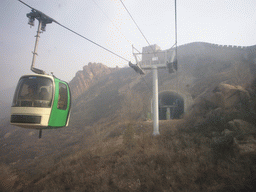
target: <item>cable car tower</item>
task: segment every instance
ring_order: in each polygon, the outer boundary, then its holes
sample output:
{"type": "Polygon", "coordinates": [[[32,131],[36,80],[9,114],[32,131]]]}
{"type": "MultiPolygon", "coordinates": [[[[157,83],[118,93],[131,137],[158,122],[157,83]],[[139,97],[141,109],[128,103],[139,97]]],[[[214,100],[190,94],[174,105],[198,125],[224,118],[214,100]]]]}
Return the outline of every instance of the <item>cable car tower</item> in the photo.
{"type": "Polygon", "coordinates": [[[178,70],[177,53],[177,19],[176,0],[175,1],[175,44],[170,49],[162,51],[159,46],[155,45],[157,44],[146,46],[148,47],[143,47],[142,52],[142,53],[133,47],[132,50],[133,50],[133,54],[135,58],[136,64],[131,64],[133,63],[129,62],[129,66],[135,70],[138,73],[142,75],[145,74],[144,70],[152,70],[153,75],[153,98],[152,102],[153,106],[152,105],[153,111],[153,135],[159,135],[159,112],[158,89],[158,69],[168,69],[169,73],[173,73],[177,71],[178,70]]]}
{"type": "Polygon", "coordinates": [[[177,69],[177,63],[176,50],[172,48],[167,50],[162,51],[157,45],[149,45],[151,46],[143,47],[142,53],[138,52],[134,52],[135,49],[133,47],[133,54],[135,58],[137,64],[133,64],[129,63],[129,66],[133,68],[137,73],[144,74],[144,70],[152,70],[153,82],[153,98],[152,102],[153,106],[152,105],[153,111],[153,135],[159,135],[159,113],[158,92],[158,69],[168,69],[169,73],[173,73],[178,70],[177,69]]]}
{"type": "Polygon", "coordinates": [[[42,129],[48,129],[66,127],[69,122],[71,102],[71,94],[68,83],[59,79],[52,75],[49,75],[41,69],[35,68],[35,61],[36,57],[39,38],[42,31],[45,31],[46,25],[53,22],[57,22],[48,16],[41,12],[31,7],[23,2],[19,0],[19,1],[32,9],[32,11],[26,15],[29,19],[28,24],[33,27],[35,19],[39,20],[38,21],[38,27],[34,49],[32,62],[31,67],[31,71],[37,74],[28,75],[24,75],[20,78],[17,86],[15,92],[11,109],[11,117],[10,124],[17,126],[24,128],[33,129],[39,129],[39,138],[41,138],[42,133],[42,129]]]}

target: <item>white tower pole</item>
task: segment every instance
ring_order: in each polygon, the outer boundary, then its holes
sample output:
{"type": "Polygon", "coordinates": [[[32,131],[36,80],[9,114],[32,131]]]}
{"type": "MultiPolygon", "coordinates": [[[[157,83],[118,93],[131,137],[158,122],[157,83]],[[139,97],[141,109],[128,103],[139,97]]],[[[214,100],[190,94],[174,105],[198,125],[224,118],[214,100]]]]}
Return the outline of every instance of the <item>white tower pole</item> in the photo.
{"type": "Polygon", "coordinates": [[[153,78],[153,135],[157,135],[161,134],[159,132],[159,113],[158,109],[159,111],[158,102],[158,71],[157,66],[153,65],[155,66],[152,66],[153,78]]]}

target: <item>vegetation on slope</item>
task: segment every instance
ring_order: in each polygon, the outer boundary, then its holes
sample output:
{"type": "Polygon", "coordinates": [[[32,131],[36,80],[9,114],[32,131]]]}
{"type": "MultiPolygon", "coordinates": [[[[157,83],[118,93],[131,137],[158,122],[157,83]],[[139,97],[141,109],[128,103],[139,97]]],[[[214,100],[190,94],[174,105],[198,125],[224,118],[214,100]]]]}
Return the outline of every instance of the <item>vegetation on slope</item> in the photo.
{"type": "MultiPolygon", "coordinates": [[[[256,145],[255,139],[256,129],[254,121],[241,132],[241,130],[226,131],[227,126],[230,121],[239,118],[249,117],[255,119],[255,108],[256,104],[255,97],[256,89],[254,80],[251,86],[247,87],[250,93],[250,99],[246,102],[236,103],[232,106],[232,110],[237,110],[230,120],[230,111],[223,107],[223,111],[219,114],[220,108],[207,97],[196,102],[190,112],[181,120],[160,121],[161,135],[156,137],[152,137],[152,122],[141,121],[133,122],[132,109],[126,117],[131,117],[125,122],[113,122],[108,124],[104,123],[98,125],[98,132],[94,137],[94,143],[90,148],[82,150],[74,155],[64,158],[60,162],[53,164],[51,168],[45,169],[32,176],[20,173],[2,165],[1,170],[5,173],[0,180],[1,191],[224,191],[255,191],[256,171],[256,155],[255,151],[256,145]],[[108,135],[104,134],[107,129],[115,131],[108,135]],[[246,108],[249,113],[245,116],[241,113],[246,108]],[[247,108],[249,102],[251,107],[247,108]]],[[[216,87],[214,94],[218,91],[216,87]]]]}
{"type": "Polygon", "coordinates": [[[249,158],[244,156],[240,156],[236,153],[232,154],[223,154],[224,158],[217,157],[219,162],[215,163],[216,154],[211,150],[210,143],[210,139],[198,133],[187,133],[178,129],[185,122],[179,121],[170,121],[162,125],[161,136],[152,138],[150,129],[145,124],[141,123],[142,127],[146,126],[143,132],[135,133],[136,124],[127,124],[127,130],[120,136],[99,143],[91,149],[82,151],[75,156],[69,157],[54,165],[50,168],[33,177],[15,174],[8,177],[15,178],[15,182],[3,179],[1,184],[2,190],[7,189],[11,191],[234,191],[253,190],[253,183],[255,180],[255,174],[256,168],[254,162],[249,158]]]}

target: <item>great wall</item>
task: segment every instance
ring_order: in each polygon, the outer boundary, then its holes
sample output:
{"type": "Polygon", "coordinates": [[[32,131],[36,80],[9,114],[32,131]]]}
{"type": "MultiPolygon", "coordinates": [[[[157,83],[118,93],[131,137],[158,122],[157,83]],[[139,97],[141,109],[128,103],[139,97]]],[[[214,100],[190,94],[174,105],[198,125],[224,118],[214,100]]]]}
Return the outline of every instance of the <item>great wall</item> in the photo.
{"type": "Polygon", "coordinates": [[[193,43],[189,43],[178,46],[178,48],[181,48],[185,46],[199,44],[197,45],[201,45],[209,48],[215,48],[228,49],[226,50],[230,49],[234,49],[247,50],[256,50],[256,45],[248,46],[243,46],[229,45],[225,45],[215,44],[203,42],[191,42],[193,43]]]}

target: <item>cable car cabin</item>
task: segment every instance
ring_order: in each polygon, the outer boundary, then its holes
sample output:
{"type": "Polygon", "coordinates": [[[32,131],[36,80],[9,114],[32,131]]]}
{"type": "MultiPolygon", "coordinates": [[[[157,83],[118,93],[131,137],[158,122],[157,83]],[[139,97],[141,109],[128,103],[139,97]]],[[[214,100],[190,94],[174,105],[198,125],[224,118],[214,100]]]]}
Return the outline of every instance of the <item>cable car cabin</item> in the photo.
{"type": "Polygon", "coordinates": [[[69,122],[71,99],[69,87],[67,83],[59,79],[49,75],[41,75],[38,74],[34,75],[26,75],[21,77],[18,83],[13,100],[11,111],[11,124],[17,126],[25,128],[35,129],[39,129],[58,128],[67,126],[69,122]]]}

